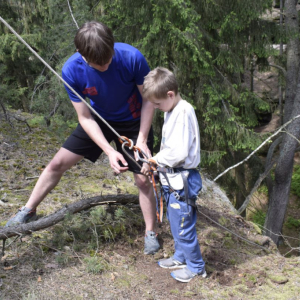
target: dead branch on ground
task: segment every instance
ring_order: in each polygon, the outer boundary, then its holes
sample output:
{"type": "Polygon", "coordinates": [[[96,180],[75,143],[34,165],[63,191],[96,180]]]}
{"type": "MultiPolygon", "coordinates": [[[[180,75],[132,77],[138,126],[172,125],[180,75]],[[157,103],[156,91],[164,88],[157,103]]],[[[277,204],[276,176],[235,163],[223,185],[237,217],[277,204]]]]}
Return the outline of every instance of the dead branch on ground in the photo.
{"type": "Polygon", "coordinates": [[[52,226],[63,220],[68,215],[77,213],[83,210],[88,209],[95,206],[107,204],[121,204],[138,203],[138,195],[126,194],[128,195],[103,195],[80,200],[76,202],[66,205],[62,208],[56,212],[45,217],[41,218],[36,221],[25,224],[21,224],[16,226],[0,228],[0,240],[4,240],[11,237],[19,235],[20,236],[32,233],[32,232],[41,230],[52,226]]]}

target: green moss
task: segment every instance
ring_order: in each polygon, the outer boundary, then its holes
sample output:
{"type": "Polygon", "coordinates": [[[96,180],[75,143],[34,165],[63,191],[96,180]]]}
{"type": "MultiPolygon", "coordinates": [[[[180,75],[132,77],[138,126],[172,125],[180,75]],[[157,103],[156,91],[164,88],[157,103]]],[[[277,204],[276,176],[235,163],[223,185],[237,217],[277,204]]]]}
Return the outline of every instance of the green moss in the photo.
{"type": "Polygon", "coordinates": [[[185,297],[193,297],[197,294],[194,292],[190,291],[186,291],[184,294],[185,297]]]}
{"type": "Polygon", "coordinates": [[[226,227],[230,225],[230,222],[228,218],[222,216],[222,217],[219,218],[218,221],[221,225],[226,227]]]}
{"type": "Polygon", "coordinates": [[[288,282],[288,278],[283,275],[277,274],[268,274],[268,278],[273,282],[278,284],[282,284],[288,282]]]}
{"type": "Polygon", "coordinates": [[[253,227],[256,232],[261,235],[262,233],[262,231],[260,227],[256,224],[250,221],[248,221],[253,227]]]}
{"type": "Polygon", "coordinates": [[[256,276],[252,274],[253,275],[249,275],[248,278],[248,280],[252,281],[254,283],[258,282],[257,281],[257,280],[256,276]]]}
{"type": "Polygon", "coordinates": [[[112,268],[108,262],[104,259],[101,257],[88,257],[83,260],[86,265],[86,267],[87,271],[94,274],[98,274],[108,270],[111,270],[112,268]]]}
{"type": "Polygon", "coordinates": [[[115,281],[115,285],[121,287],[130,288],[131,286],[131,284],[129,278],[125,278],[124,277],[120,278],[117,278],[115,281]]]}

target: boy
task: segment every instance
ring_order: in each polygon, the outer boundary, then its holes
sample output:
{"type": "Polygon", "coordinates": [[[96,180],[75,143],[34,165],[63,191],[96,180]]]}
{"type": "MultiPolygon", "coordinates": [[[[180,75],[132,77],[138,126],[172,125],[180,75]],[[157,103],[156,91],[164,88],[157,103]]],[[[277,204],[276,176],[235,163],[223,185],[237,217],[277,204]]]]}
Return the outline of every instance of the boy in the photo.
{"type": "Polygon", "coordinates": [[[159,109],[164,112],[164,123],[162,131],[162,138],[160,152],[149,160],[157,165],[162,186],[162,190],[167,204],[167,216],[170,223],[171,230],[175,243],[175,252],[173,257],[158,261],[159,266],[163,268],[174,269],[179,268],[170,275],[175,279],[182,282],[188,282],[198,274],[205,278],[207,276],[199,245],[195,226],[196,222],[196,208],[195,203],[198,193],[202,187],[201,177],[199,173],[195,168],[200,164],[200,139],[198,123],[193,107],[187,101],[183,100],[178,92],[178,85],[175,77],[173,73],[167,69],[159,67],[149,73],[145,78],[143,88],[143,97],[153,103],[154,107],[159,109]]]}
{"type": "MultiPolygon", "coordinates": [[[[87,22],[77,31],[74,41],[77,52],[70,57],[64,65],[62,71],[62,77],[76,92],[84,98],[89,98],[92,106],[110,125],[116,132],[133,140],[134,144],[150,155],[152,150],[153,140],[151,125],[154,110],[152,104],[141,97],[143,82],[145,76],[150,70],[145,58],[137,49],[130,45],[122,43],[115,43],[111,29],[101,22],[87,22]]],[[[77,114],[79,122],[78,126],[62,146],[40,176],[26,205],[20,209],[16,215],[7,222],[6,226],[12,226],[28,222],[36,217],[36,208],[53,188],[57,185],[65,171],[84,158],[88,159],[94,163],[103,151],[108,156],[111,167],[117,174],[129,170],[134,173],[135,182],[139,190],[139,199],[146,225],[145,244],[144,254],[152,254],[158,251],[159,245],[156,232],[155,205],[155,200],[151,184],[148,179],[140,173],[140,169],[129,160],[127,162],[121,153],[121,145],[118,141],[116,136],[105,124],[92,114],[90,110],[71,90],[66,87],[67,92],[77,114]],[[117,151],[110,144],[112,140],[116,140],[117,151]]]]}

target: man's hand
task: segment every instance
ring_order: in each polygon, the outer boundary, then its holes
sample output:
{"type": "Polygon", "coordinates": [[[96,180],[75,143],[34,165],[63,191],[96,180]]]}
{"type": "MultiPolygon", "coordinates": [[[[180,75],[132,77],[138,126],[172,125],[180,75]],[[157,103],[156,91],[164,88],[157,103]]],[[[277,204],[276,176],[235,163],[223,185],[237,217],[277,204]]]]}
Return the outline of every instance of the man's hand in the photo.
{"type": "Polygon", "coordinates": [[[108,156],[110,163],[111,168],[115,171],[116,174],[119,174],[124,172],[128,170],[128,165],[122,154],[116,151],[117,150],[112,150],[108,155],[108,156]],[[120,166],[119,161],[125,166],[125,167],[120,166]]]}

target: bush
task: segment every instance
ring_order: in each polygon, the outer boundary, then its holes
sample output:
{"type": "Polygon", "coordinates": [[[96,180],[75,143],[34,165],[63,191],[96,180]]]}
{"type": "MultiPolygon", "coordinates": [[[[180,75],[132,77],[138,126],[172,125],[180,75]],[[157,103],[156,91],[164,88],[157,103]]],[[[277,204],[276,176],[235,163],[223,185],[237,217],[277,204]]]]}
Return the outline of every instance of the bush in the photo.
{"type": "Polygon", "coordinates": [[[285,222],[286,227],[290,228],[291,229],[296,228],[296,229],[300,228],[300,219],[296,219],[292,217],[288,217],[286,223],[285,222]]]}
{"type": "Polygon", "coordinates": [[[62,223],[58,224],[54,227],[54,234],[51,239],[54,246],[60,249],[71,243],[77,247],[84,243],[87,250],[98,250],[98,248],[102,243],[114,241],[117,239],[124,238],[127,242],[131,243],[132,240],[130,236],[137,234],[137,232],[143,228],[143,219],[141,214],[134,213],[130,208],[124,206],[120,207],[111,207],[107,206],[99,206],[93,209],[73,215],[68,215],[62,223]]]}
{"type": "Polygon", "coordinates": [[[294,167],[294,171],[292,176],[291,187],[291,192],[299,197],[300,197],[300,165],[299,167],[298,165],[294,167]]]}
{"type": "Polygon", "coordinates": [[[265,212],[261,210],[256,210],[254,214],[253,214],[251,218],[252,218],[253,223],[257,224],[263,227],[264,225],[265,220],[266,216],[266,212],[265,212]]]}

